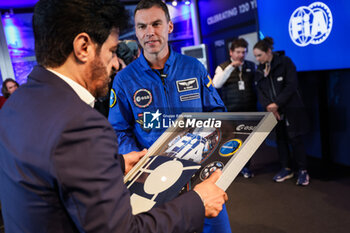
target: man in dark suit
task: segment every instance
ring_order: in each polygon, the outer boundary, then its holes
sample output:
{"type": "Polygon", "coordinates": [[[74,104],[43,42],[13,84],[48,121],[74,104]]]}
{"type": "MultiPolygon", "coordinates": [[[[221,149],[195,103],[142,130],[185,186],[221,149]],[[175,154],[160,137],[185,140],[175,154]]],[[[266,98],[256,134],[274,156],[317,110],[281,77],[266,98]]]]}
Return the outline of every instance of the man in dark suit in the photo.
{"type": "Polygon", "coordinates": [[[116,136],[112,127],[102,115],[92,108],[96,97],[107,95],[109,78],[113,69],[119,68],[115,51],[117,47],[119,31],[127,20],[124,8],[116,0],[40,0],[34,9],[33,24],[36,55],[39,66],[35,67],[28,78],[28,82],[20,87],[11,97],[0,113],[0,177],[1,189],[0,196],[6,232],[31,232],[35,233],[48,232],[104,232],[193,232],[202,230],[204,217],[216,217],[228,196],[214,184],[221,173],[214,173],[211,178],[198,185],[191,191],[159,207],[138,215],[132,215],[130,203],[130,195],[123,182],[123,173],[128,172],[133,165],[146,152],[133,152],[125,156],[117,154],[116,136]]]}

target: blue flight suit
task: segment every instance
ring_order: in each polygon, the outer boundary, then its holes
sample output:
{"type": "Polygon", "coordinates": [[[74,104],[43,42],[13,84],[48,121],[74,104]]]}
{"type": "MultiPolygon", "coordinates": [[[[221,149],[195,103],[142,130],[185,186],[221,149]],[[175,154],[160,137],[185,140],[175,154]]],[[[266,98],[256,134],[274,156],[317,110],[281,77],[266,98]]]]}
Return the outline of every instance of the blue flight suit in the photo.
{"type": "Polygon", "coordinates": [[[211,78],[205,68],[197,59],[179,54],[171,50],[163,71],[164,77],[163,79],[159,71],[151,69],[143,55],[133,62],[120,72],[115,77],[112,89],[109,118],[108,118],[116,132],[118,139],[119,153],[124,154],[131,151],[135,151],[150,147],[159,137],[164,131],[163,126],[158,129],[144,129],[144,112],[150,113],[154,113],[158,110],[164,117],[165,121],[168,122],[167,116],[174,116],[172,119],[183,112],[205,112],[226,111],[224,104],[212,84],[211,78]]]}
{"type": "MultiPolygon", "coordinates": [[[[108,118],[116,132],[118,140],[119,153],[123,154],[148,148],[159,138],[169,124],[169,120],[175,120],[180,113],[187,112],[221,112],[226,111],[224,104],[213,86],[212,81],[206,69],[197,59],[177,53],[170,48],[170,55],[164,66],[162,71],[152,69],[142,53],[140,57],[131,63],[124,69],[118,73],[114,80],[111,93],[109,117],[108,118]]],[[[206,220],[204,232],[231,232],[226,209],[225,206],[218,218],[206,220]]]]}

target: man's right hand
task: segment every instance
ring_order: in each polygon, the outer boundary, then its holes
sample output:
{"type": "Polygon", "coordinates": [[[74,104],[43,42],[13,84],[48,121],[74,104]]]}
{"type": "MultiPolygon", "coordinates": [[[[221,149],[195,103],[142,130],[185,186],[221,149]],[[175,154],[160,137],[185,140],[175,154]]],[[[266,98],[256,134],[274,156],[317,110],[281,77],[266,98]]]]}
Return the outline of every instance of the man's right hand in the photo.
{"type": "Polygon", "coordinates": [[[231,66],[235,67],[239,67],[239,66],[243,65],[243,62],[242,62],[238,60],[235,60],[231,62],[231,66]]]}
{"type": "Polygon", "coordinates": [[[201,183],[195,186],[193,190],[197,192],[201,198],[204,204],[205,210],[205,215],[207,218],[211,218],[215,217],[219,214],[223,207],[223,205],[228,199],[228,197],[226,193],[215,184],[221,175],[221,171],[217,170],[207,179],[201,183]]]}

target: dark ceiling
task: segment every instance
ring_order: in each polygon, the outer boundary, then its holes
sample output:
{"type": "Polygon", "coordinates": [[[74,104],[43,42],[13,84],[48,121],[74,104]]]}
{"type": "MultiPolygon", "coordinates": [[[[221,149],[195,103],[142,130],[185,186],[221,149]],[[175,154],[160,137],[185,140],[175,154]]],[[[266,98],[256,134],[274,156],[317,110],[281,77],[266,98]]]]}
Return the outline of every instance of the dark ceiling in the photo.
{"type": "MultiPolygon", "coordinates": [[[[37,0],[12,0],[8,1],[0,1],[0,9],[3,10],[7,10],[12,9],[15,11],[17,11],[21,9],[29,9],[34,7],[34,5],[39,1],[37,0]]],[[[127,5],[133,5],[138,3],[140,1],[130,0],[119,0],[122,2],[127,5]]]]}

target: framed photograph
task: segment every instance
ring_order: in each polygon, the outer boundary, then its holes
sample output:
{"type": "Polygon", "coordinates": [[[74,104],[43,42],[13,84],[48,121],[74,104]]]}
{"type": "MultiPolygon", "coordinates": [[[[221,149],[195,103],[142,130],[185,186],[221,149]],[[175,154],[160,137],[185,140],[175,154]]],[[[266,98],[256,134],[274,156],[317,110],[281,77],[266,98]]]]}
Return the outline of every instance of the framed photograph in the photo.
{"type": "Polygon", "coordinates": [[[181,192],[185,192],[192,189],[194,186],[209,177],[211,173],[218,169],[222,170],[222,175],[216,183],[221,189],[226,190],[274,127],[277,122],[272,113],[262,112],[252,113],[183,113],[178,118],[161,136],[149,149],[148,152],[130,172],[125,176],[124,181],[131,193],[131,202],[134,214],[148,210],[151,208],[174,198],[181,192]]]}

